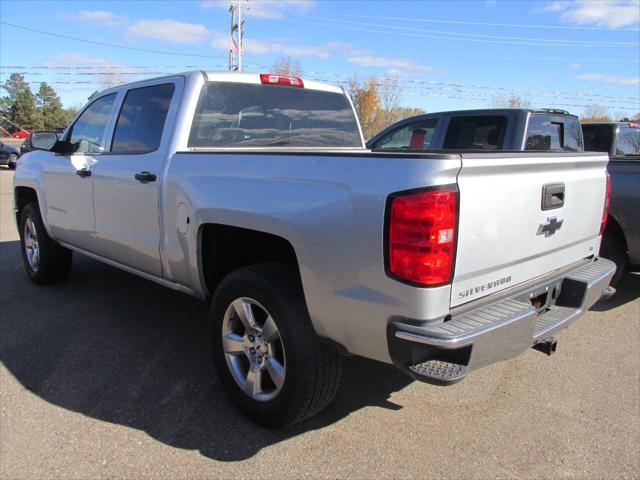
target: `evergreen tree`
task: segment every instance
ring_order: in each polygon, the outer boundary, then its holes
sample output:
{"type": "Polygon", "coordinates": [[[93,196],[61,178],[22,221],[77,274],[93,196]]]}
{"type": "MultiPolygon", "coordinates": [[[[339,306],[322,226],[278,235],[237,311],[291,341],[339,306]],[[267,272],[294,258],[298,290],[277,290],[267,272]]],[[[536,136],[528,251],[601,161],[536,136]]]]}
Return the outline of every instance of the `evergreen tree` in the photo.
{"type": "Polygon", "coordinates": [[[66,126],[66,116],[60,99],[55,90],[45,82],[42,82],[36,95],[36,102],[38,109],[37,128],[41,128],[48,129],[58,127],[66,126]]]}
{"type": "Polygon", "coordinates": [[[27,82],[25,82],[23,75],[16,73],[12,73],[9,78],[5,81],[4,85],[0,85],[0,88],[6,92],[6,95],[0,98],[0,114],[11,122],[16,123],[15,112],[14,106],[20,93],[25,90],[29,90],[29,86],[27,82]]]}
{"type": "Polygon", "coordinates": [[[37,109],[34,95],[32,94],[30,88],[20,90],[17,94],[15,101],[11,107],[10,112],[11,121],[17,126],[27,129],[37,127],[37,109]]]}

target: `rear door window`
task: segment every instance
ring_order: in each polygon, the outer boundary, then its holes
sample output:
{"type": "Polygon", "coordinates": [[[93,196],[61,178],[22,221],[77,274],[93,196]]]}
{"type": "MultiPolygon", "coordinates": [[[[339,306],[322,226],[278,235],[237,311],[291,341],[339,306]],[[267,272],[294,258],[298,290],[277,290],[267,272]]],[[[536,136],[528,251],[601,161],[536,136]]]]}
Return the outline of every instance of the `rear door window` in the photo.
{"type": "Polygon", "coordinates": [[[444,149],[448,149],[463,150],[467,149],[488,150],[497,150],[502,149],[507,125],[507,118],[504,116],[478,116],[454,117],[450,120],[444,144],[444,149]]]}
{"type": "Polygon", "coordinates": [[[636,156],[640,155],[640,128],[620,127],[620,129],[616,140],[615,151],[615,156],[636,156]]]}
{"type": "Polygon", "coordinates": [[[570,117],[555,116],[542,114],[532,114],[529,120],[526,139],[525,150],[536,150],[540,151],[555,150],[561,150],[577,152],[583,151],[583,146],[582,133],[579,122],[576,118],[570,117]]]}
{"type": "Polygon", "coordinates": [[[608,153],[611,151],[614,137],[614,126],[610,125],[596,124],[583,124],[582,126],[584,141],[584,151],[604,152],[608,153]]]}
{"type": "Polygon", "coordinates": [[[137,154],[153,152],[159,148],[166,118],[168,112],[175,87],[173,83],[169,83],[133,89],[128,91],[119,114],[113,137],[111,153],[122,153],[137,154]]]}
{"type": "Polygon", "coordinates": [[[433,139],[438,119],[434,118],[422,121],[405,125],[398,129],[391,132],[378,140],[373,146],[374,149],[402,149],[425,150],[431,148],[431,143],[433,139]]]}

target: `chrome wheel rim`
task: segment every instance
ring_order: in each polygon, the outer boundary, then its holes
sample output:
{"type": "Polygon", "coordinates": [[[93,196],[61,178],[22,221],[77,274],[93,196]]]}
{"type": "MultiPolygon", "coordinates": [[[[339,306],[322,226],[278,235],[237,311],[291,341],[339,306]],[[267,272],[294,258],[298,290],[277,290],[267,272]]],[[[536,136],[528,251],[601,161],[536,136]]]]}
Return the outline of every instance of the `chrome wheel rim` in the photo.
{"type": "Polygon", "coordinates": [[[258,302],[250,298],[243,297],[235,300],[229,305],[225,313],[222,324],[222,345],[227,365],[232,376],[243,392],[255,400],[262,401],[268,401],[276,397],[284,384],[286,373],[286,361],[284,348],[279,331],[273,318],[266,309],[258,302]]]}
{"type": "Polygon", "coordinates": [[[40,257],[39,244],[38,242],[36,229],[33,221],[30,216],[25,222],[24,227],[24,246],[25,254],[29,268],[36,273],[39,269],[40,257]]]}

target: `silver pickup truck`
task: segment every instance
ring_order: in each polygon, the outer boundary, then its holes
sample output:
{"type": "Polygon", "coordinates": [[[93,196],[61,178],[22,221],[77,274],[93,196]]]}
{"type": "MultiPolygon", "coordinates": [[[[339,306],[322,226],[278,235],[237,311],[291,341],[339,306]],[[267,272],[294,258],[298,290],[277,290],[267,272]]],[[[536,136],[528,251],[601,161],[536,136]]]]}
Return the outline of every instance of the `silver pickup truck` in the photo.
{"type": "Polygon", "coordinates": [[[193,72],[120,86],[100,93],[78,115],[60,141],[53,132],[37,132],[31,140],[35,150],[21,158],[15,176],[15,210],[27,274],[37,285],[64,280],[69,275],[74,251],[210,302],[212,356],[220,380],[237,406],[262,425],[280,426],[303,420],[328,406],[340,384],[342,356],[353,354],[393,364],[416,379],[439,385],[461,380],[470,370],[516,356],[534,346],[550,354],[555,348],[554,334],[587,311],[608,289],[615,265],[597,255],[607,215],[606,153],[459,153],[374,152],[366,150],[352,104],[342,88],[279,75],[193,72]]]}

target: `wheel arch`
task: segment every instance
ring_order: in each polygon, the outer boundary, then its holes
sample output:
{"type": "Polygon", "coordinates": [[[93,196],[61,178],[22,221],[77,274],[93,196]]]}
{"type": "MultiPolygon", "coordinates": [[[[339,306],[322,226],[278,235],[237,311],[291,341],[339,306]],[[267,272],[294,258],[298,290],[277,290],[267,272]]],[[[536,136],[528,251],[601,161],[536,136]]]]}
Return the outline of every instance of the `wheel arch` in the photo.
{"type": "Polygon", "coordinates": [[[628,258],[628,242],[623,228],[622,227],[620,222],[615,215],[612,215],[610,211],[607,223],[606,230],[616,233],[614,234],[622,241],[625,253],[628,258]]]}
{"type": "Polygon", "coordinates": [[[35,188],[28,186],[16,186],[14,189],[14,201],[16,224],[19,224],[20,216],[22,211],[27,204],[32,203],[36,203],[40,209],[40,204],[37,192],[35,188]]]}
{"type": "Polygon", "coordinates": [[[239,268],[260,263],[274,262],[288,264],[295,268],[299,281],[301,279],[298,257],[291,242],[281,236],[262,231],[215,223],[207,223],[200,226],[198,248],[198,258],[201,281],[208,299],[212,296],[220,282],[226,275],[239,268]]]}

